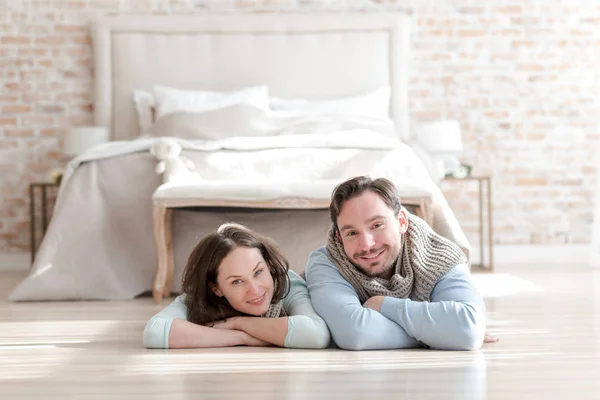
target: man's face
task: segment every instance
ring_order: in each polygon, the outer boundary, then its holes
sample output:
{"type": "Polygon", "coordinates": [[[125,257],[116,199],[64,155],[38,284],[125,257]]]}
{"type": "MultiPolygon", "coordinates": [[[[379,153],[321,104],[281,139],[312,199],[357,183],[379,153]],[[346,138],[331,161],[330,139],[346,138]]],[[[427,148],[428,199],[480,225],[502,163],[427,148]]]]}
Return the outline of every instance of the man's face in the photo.
{"type": "Polygon", "coordinates": [[[402,210],[396,217],[393,210],[386,205],[379,195],[374,192],[367,190],[361,195],[344,202],[337,219],[339,233],[345,252],[353,264],[359,268],[366,275],[372,277],[379,277],[388,279],[394,274],[394,264],[401,251],[401,236],[408,229],[408,221],[406,213],[402,210]]]}

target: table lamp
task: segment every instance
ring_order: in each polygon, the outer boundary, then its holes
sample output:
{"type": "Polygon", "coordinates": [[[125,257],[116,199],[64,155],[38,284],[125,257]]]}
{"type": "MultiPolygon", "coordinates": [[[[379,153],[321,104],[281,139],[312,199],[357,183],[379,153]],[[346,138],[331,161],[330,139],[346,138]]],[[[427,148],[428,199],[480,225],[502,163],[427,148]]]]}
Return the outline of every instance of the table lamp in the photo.
{"type": "Polygon", "coordinates": [[[66,134],[64,144],[64,152],[69,155],[74,157],[82,154],[91,148],[109,141],[108,129],[104,127],[90,126],[84,126],[80,127],[74,127],[69,129],[66,134]]]}
{"type": "MultiPolygon", "coordinates": [[[[84,126],[80,127],[75,127],[68,129],[64,138],[64,153],[72,157],[76,157],[84,153],[89,149],[109,141],[109,136],[108,129],[104,127],[88,126],[84,126]]],[[[64,172],[63,168],[57,168],[49,172],[49,177],[52,182],[59,185],[61,183],[64,172]]]]}
{"type": "Polygon", "coordinates": [[[446,176],[454,173],[460,168],[461,164],[458,158],[462,153],[463,149],[461,135],[461,131],[459,122],[455,120],[444,120],[419,124],[414,128],[415,136],[415,140],[413,143],[413,147],[417,153],[426,153],[429,159],[426,165],[435,181],[439,182],[446,176]]]}

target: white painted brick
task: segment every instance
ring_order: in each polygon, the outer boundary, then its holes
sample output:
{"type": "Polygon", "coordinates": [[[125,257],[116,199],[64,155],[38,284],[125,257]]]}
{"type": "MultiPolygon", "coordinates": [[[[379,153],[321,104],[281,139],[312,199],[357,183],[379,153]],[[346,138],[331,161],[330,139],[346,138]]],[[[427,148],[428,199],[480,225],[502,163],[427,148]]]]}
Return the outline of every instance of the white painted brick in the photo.
{"type": "MultiPolygon", "coordinates": [[[[28,105],[33,111],[0,114],[0,216],[9,212],[4,202],[9,199],[27,199],[27,183],[33,180],[45,180],[48,171],[61,165],[60,135],[70,124],[92,124],[91,105],[92,83],[90,64],[92,53],[87,29],[94,18],[109,13],[195,13],[298,12],[396,11],[409,13],[413,18],[409,111],[415,121],[433,118],[458,118],[463,128],[464,160],[474,165],[475,173],[492,175],[496,243],[503,244],[539,244],[588,243],[590,234],[600,140],[600,6],[597,1],[513,0],[377,0],[9,0],[0,3],[0,113],[6,105],[28,105]],[[17,137],[19,130],[31,130],[30,134],[17,137]]],[[[28,207],[24,205],[14,207],[14,213],[0,225],[0,253],[28,251],[28,239],[28,207]]],[[[477,244],[477,197],[474,185],[458,191],[455,184],[443,186],[470,240],[477,244]]]]}

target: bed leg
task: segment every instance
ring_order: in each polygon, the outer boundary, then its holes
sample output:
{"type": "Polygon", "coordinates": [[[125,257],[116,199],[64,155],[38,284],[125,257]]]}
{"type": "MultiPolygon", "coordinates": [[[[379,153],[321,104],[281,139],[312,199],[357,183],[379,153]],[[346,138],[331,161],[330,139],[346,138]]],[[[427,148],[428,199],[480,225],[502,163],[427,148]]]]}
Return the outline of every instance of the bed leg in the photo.
{"type": "Polygon", "coordinates": [[[160,304],[164,295],[169,292],[170,288],[167,284],[168,280],[169,266],[169,250],[171,242],[170,215],[170,210],[163,205],[155,204],[153,210],[153,220],[158,262],[157,269],[152,290],[154,299],[157,304],[160,304]]]}
{"type": "Polygon", "coordinates": [[[164,218],[164,238],[166,245],[166,258],[167,268],[166,283],[163,292],[163,296],[169,297],[171,293],[170,290],[172,285],[174,270],[174,256],[173,252],[172,231],[172,211],[174,211],[170,208],[166,210],[164,218]]]}

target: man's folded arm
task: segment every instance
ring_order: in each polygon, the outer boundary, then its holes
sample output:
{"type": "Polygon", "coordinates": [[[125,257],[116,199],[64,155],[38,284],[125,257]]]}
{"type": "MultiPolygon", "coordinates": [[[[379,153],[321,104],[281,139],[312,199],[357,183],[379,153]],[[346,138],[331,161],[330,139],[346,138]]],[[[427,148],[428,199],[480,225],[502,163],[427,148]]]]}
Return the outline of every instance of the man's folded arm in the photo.
{"type": "Polygon", "coordinates": [[[389,297],[385,297],[381,305],[381,314],[403,327],[408,334],[424,344],[432,348],[450,350],[472,350],[481,347],[486,329],[485,305],[472,280],[468,268],[464,263],[453,268],[438,281],[432,292],[430,302],[423,302],[389,297]]]}
{"type": "Polygon", "coordinates": [[[309,258],[306,270],[306,278],[311,300],[316,311],[327,323],[333,339],[340,348],[351,350],[395,349],[421,347],[420,343],[410,336],[403,328],[380,313],[363,307],[354,289],[341,275],[333,263],[328,257],[325,249],[321,248],[312,253],[309,258]]]}

